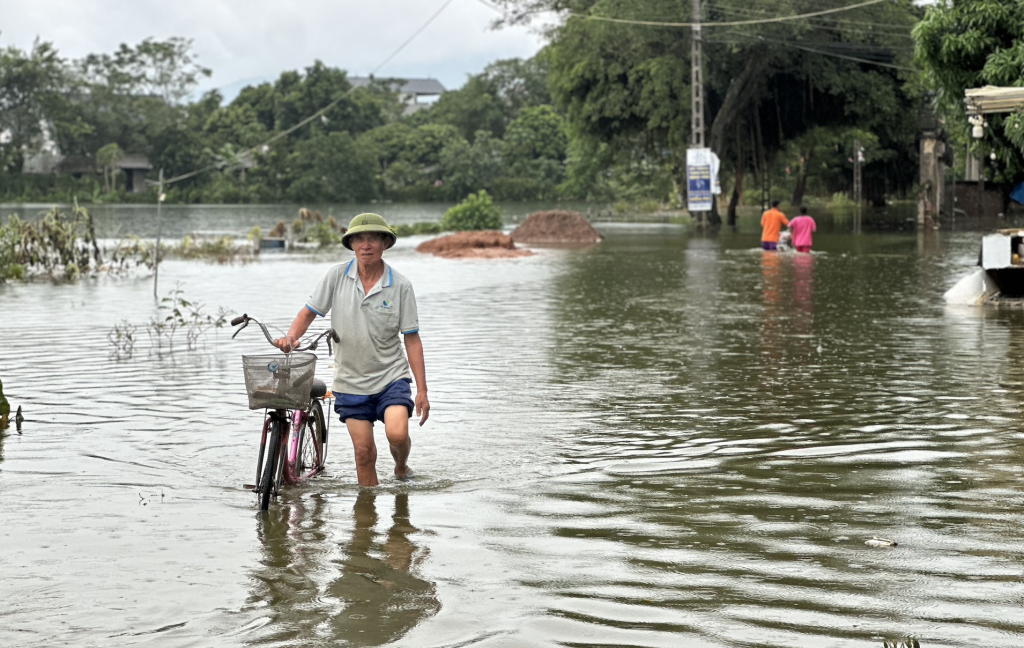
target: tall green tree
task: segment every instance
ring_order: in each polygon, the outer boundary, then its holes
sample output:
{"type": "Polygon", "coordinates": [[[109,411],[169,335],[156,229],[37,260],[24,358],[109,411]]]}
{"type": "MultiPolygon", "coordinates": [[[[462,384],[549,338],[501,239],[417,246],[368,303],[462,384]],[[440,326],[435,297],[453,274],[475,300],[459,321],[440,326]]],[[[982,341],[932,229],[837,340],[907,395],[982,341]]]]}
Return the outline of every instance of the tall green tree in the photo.
{"type": "Polygon", "coordinates": [[[325,132],[315,131],[312,136],[298,143],[288,159],[288,174],[285,196],[288,200],[300,203],[325,203],[330,202],[365,201],[374,197],[374,163],[372,151],[362,146],[347,132],[325,132]]]}
{"type": "Polygon", "coordinates": [[[434,107],[416,115],[416,120],[448,124],[457,127],[467,141],[473,141],[477,132],[483,130],[500,139],[504,136],[504,129],[517,117],[522,109],[551,103],[551,97],[547,88],[548,72],[546,60],[540,57],[528,59],[512,59],[500,60],[488,65],[481,74],[470,76],[462,88],[444,93],[434,107]]]}
{"type": "Polygon", "coordinates": [[[1000,86],[1024,86],[1024,3],[1001,0],[946,0],[928,8],[923,19],[914,30],[917,60],[924,69],[926,82],[935,92],[936,107],[946,119],[946,127],[961,145],[970,144],[975,152],[987,156],[991,151],[996,154],[999,167],[997,179],[1007,183],[1019,181],[1024,174],[1024,112],[985,115],[988,126],[981,141],[975,141],[971,136],[964,103],[965,90],[989,85],[1000,86]]]}
{"type": "Polygon", "coordinates": [[[66,62],[59,54],[52,44],[37,40],[28,53],[12,46],[0,50],[0,171],[20,172],[23,152],[38,147],[44,134],[56,138],[59,144],[62,134],[82,135],[91,129],[74,112],[69,100],[74,81],[66,62]]]}
{"type": "MultiPolygon", "coordinates": [[[[788,141],[816,126],[856,126],[877,132],[880,140],[907,161],[912,153],[918,97],[908,90],[906,81],[915,74],[910,68],[910,31],[920,11],[907,0],[877,4],[821,18],[774,22],[763,19],[807,13],[809,5],[799,0],[752,0],[744,6],[712,0],[706,3],[704,36],[707,143],[722,157],[724,169],[733,174],[764,159],[770,162],[788,141]],[[717,27],[713,24],[760,20],[757,24],[717,27]]],[[[557,106],[566,113],[572,138],[589,138],[607,146],[606,161],[631,168],[669,165],[681,179],[690,138],[690,69],[691,29],[667,24],[691,22],[692,3],[687,0],[654,0],[640,4],[626,0],[496,0],[508,11],[506,23],[527,19],[539,11],[557,11],[566,18],[549,32],[550,41],[543,54],[551,70],[550,87],[557,106]],[[587,16],[637,21],[633,24],[592,19],[587,16]]],[[[906,172],[889,189],[907,188],[913,179],[906,172]]],[[[879,168],[866,171],[884,179],[892,169],[879,168]]]]}

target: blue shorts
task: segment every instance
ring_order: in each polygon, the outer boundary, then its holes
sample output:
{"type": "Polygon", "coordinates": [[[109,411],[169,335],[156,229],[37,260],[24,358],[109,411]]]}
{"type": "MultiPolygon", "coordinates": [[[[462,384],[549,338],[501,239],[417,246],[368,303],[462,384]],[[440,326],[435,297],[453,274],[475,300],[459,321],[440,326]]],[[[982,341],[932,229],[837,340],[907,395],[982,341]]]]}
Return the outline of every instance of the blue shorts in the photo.
{"type": "Polygon", "coordinates": [[[777,242],[762,241],[762,249],[766,251],[777,251],[777,242]]]}
{"type": "Polygon", "coordinates": [[[384,412],[391,405],[402,405],[406,407],[411,418],[415,404],[411,397],[411,380],[404,378],[391,383],[381,393],[369,395],[335,394],[335,401],[334,408],[343,423],[348,418],[373,422],[374,420],[384,421],[384,412]]]}

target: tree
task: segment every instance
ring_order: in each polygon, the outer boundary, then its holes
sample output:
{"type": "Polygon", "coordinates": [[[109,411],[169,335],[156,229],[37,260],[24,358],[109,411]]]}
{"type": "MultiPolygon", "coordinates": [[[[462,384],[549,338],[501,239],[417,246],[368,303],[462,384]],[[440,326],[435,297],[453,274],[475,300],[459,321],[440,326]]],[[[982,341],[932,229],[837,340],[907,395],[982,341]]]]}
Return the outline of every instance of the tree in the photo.
{"type": "Polygon", "coordinates": [[[154,153],[153,144],[164,130],[178,127],[187,117],[186,100],[194,90],[201,78],[210,74],[209,70],[198,65],[191,51],[191,40],[172,38],[165,41],[145,40],[134,46],[123,44],[112,54],[91,54],[74,64],[75,90],[72,100],[75,112],[90,127],[87,131],[75,133],[65,128],[58,128],[63,153],[90,156],[100,147],[116,141],[123,150],[134,153],[154,153]]]}
{"type": "MultiPolygon", "coordinates": [[[[709,145],[721,156],[726,172],[765,160],[769,162],[786,142],[816,126],[854,126],[878,133],[880,142],[906,161],[912,153],[919,99],[905,81],[912,78],[907,37],[920,11],[907,0],[898,0],[819,18],[705,29],[704,33],[706,114],[711,125],[705,134],[709,145]],[[736,141],[749,139],[750,145],[740,148],[736,141]]],[[[566,20],[548,32],[550,42],[541,54],[551,68],[550,86],[557,108],[565,113],[572,139],[589,138],[607,146],[604,163],[629,170],[667,166],[681,179],[690,138],[690,64],[691,32],[690,28],[617,23],[582,17],[586,15],[660,23],[685,23],[691,19],[692,2],[684,0],[654,0],[640,4],[626,0],[495,0],[508,11],[504,24],[527,20],[538,11],[561,11],[566,20]]],[[[705,21],[710,24],[807,13],[807,3],[795,0],[753,0],[741,10],[733,4],[708,3],[705,21]]],[[[908,188],[914,179],[904,171],[890,189],[908,188]]],[[[890,176],[890,168],[865,169],[867,175],[890,176]]]]}
{"type": "Polygon", "coordinates": [[[347,132],[314,132],[311,137],[298,143],[288,159],[289,174],[285,198],[298,203],[363,201],[375,198],[373,152],[362,146],[347,132]]]}
{"type": "MultiPolygon", "coordinates": [[[[20,171],[23,150],[37,147],[45,124],[59,125],[78,131],[89,130],[73,113],[67,99],[72,80],[66,64],[52,44],[37,40],[30,51],[24,52],[14,47],[0,49],[0,171],[20,171]]],[[[49,134],[59,139],[60,131],[55,127],[49,134]]]]}
{"type": "Polygon", "coordinates": [[[104,181],[104,191],[108,193],[116,189],[116,174],[118,169],[117,164],[124,158],[124,153],[117,143],[111,143],[99,149],[96,154],[96,162],[102,166],[104,181]]]}
{"type": "Polygon", "coordinates": [[[91,54],[81,61],[80,67],[87,83],[94,86],[104,86],[121,95],[144,95],[160,97],[166,105],[177,106],[190,96],[202,77],[210,77],[211,70],[198,65],[191,50],[192,40],[173,36],[166,41],[157,41],[150,37],[133,47],[122,43],[114,54],[91,54]]]}
{"type": "Polygon", "coordinates": [[[481,74],[470,76],[463,88],[444,93],[436,104],[428,111],[422,111],[415,116],[419,120],[452,125],[460,129],[464,138],[470,142],[478,131],[485,130],[495,137],[502,138],[506,126],[517,118],[521,109],[552,103],[547,87],[548,73],[546,61],[541,56],[525,60],[519,59],[500,60],[488,65],[481,74]]]}
{"type": "Polygon", "coordinates": [[[470,194],[476,191],[492,188],[496,180],[503,174],[503,164],[501,150],[501,142],[495,138],[487,131],[483,130],[477,132],[472,144],[460,137],[450,140],[440,152],[439,161],[445,194],[454,199],[470,194]]]}
{"type": "Polygon", "coordinates": [[[508,166],[508,175],[519,180],[520,186],[534,197],[551,198],[564,177],[564,166],[568,143],[564,119],[550,106],[542,105],[534,107],[524,108],[506,130],[504,141],[504,157],[508,166]]]}
{"type": "Polygon", "coordinates": [[[867,163],[878,162],[892,152],[880,150],[878,139],[873,133],[853,128],[815,126],[800,136],[788,141],[782,157],[787,164],[787,169],[793,171],[793,186],[791,204],[795,206],[802,203],[806,189],[816,183],[819,189],[829,194],[846,188],[846,175],[853,168],[854,142],[859,141],[867,163]]]}
{"type": "Polygon", "coordinates": [[[995,0],[947,0],[928,8],[923,19],[914,30],[917,62],[924,68],[926,84],[935,90],[936,106],[946,120],[946,127],[961,145],[971,143],[975,153],[986,154],[994,152],[1001,168],[997,180],[1016,182],[1024,173],[1024,115],[1021,111],[1011,114],[993,114],[984,116],[989,124],[981,141],[972,139],[963,101],[965,89],[987,86],[1020,86],[1024,73],[1024,3],[995,0]]]}

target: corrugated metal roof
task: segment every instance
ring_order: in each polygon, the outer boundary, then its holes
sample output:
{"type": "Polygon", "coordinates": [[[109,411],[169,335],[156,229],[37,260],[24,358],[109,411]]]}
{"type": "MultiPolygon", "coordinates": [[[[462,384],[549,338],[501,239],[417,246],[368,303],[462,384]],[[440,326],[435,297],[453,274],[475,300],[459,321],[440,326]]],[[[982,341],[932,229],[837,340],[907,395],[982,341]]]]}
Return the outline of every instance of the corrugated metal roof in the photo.
{"type": "MultiPolygon", "coordinates": [[[[436,79],[430,78],[421,78],[417,79],[411,78],[409,79],[397,79],[391,85],[392,89],[406,94],[425,95],[438,95],[446,91],[445,87],[436,79]]],[[[373,79],[367,77],[349,77],[350,83],[355,87],[363,87],[369,85],[373,79]]]]}
{"type": "Polygon", "coordinates": [[[968,114],[983,114],[1013,112],[1024,108],[1024,88],[1016,87],[983,86],[985,87],[965,90],[965,102],[968,114]]]}

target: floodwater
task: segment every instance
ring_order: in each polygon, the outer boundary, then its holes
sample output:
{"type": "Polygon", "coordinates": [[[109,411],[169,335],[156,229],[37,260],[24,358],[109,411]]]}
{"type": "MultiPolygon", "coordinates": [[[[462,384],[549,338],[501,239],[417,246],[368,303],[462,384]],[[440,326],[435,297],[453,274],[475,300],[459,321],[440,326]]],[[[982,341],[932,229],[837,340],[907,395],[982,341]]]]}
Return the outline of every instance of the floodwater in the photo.
{"type": "MultiPolygon", "coordinates": [[[[285,492],[266,515],[242,484],[253,482],[261,414],[247,409],[239,355],[270,350],[256,332],[211,331],[193,352],[179,333],[172,352],[155,350],[144,329],[156,312],[151,277],[102,278],[73,285],[0,285],[0,377],[9,400],[26,411],[25,431],[0,441],[0,646],[321,646],[496,647],[529,646],[861,647],[914,636],[924,648],[1024,645],[1024,311],[945,307],[940,295],[976,261],[980,232],[858,233],[839,220],[821,223],[814,255],[763,255],[751,222],[734,232],[703,235],[670,225],[601,223],[607,241],[588,249],[539,249],[534,257],[501,261],[446,260],[418,255],[410,238],[385,255],[416,286],[433,410],[426,426],[413,428],[414,483],[395,482],[387,450],[381,448],[379,488],[359,489],[343,425],[332,424],[326,475],[285,492]],[[139,327],[133,355],[116,358],[106,334],[123,319],[139,327]],[[895,540],[894,547],[865,544],[875,536],[895,540]]],[[[270,256],[243,266],[171,261],[160,268],[161,295],[178,283],[187,298],[286,326],[324,271],[348,252],[270,256]]],[[[211,209],[205,229],[246,233],[250,223],[226,226],[211,209]]]]}

